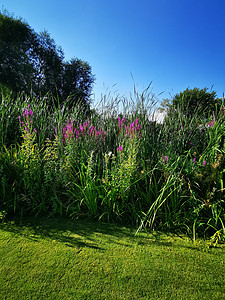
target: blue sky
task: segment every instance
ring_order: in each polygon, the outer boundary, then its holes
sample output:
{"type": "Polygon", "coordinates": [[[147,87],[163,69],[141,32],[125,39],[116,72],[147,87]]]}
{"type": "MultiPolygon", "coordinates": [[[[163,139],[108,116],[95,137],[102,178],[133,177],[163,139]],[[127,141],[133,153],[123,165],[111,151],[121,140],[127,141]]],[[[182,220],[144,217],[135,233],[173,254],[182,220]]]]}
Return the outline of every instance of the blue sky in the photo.
{"type": "Polygon", "coordinates": [[[159,100],[167,98],[187,88],[202,88],[206,87],[210,90],[213,85],[218,97],[222,97],[225,90],[225,0],[219,0],[210,1],[204,0],[116,0],[112,1],[104,0],[70,0],[66,1],[52,0],[40,0],[36,1],[20,0],[1,0],[0,7],[5,9],[17,16],[24,18],[37,33],[46,29],[58,45],[62,46],[67,60],[77,57],[89,63],[96,78],[96,82],[93,91],[97,102],[102,95],[109,93],[122,95],[129,95],[133,90],[135,84],[137,90],[142,92],[152,80],[151,90],[159,100]]]}

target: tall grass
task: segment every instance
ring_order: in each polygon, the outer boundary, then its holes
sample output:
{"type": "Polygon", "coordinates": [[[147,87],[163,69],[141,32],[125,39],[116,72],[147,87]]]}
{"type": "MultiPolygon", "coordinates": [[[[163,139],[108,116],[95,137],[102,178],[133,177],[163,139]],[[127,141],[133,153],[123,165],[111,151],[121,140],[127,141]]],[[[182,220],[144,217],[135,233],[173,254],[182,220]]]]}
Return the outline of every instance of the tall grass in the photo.
{"type": "Polygon", "coordinates": [[[0,191],[1,197],[0,210],[4,215],[45,214],[57,214],[78,217],[83,215],[98,219],[137,224],[140,230],[143,226],[159,229],[184,231],[194,236],[207,234],[221,237],[225,235],[224,181],[224,136],[225,119],[223,106],[205,121],[199,120],[197,112],[193,119],[188,119],[177,110],[161,124],[153,121],[151,117],[155,112],[156,102],[147,89],[141,95],[136,92],[128,99],[116,97],[116,99],[103,97],[101,103],[86,115],[79,103],[73,107],[66,100],[63,106],[49,107],[48,97],[40,99],[19,97],[12,99],[10,95],[1,95],[0,144],[0,191]]]}

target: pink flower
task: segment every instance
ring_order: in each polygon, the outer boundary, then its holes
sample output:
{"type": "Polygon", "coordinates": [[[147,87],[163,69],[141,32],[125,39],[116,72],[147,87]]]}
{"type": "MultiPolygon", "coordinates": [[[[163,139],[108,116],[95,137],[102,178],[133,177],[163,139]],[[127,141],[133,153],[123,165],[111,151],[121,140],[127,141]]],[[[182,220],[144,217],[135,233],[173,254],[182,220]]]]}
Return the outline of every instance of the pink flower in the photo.
{"type": "Polygon", "coordinates": [[[203,165],[207,164],[206,163],[206,161],[203,161],[203,165]]]}
{"type": "Polygon", "coordinates": [[[122,152],[123,150],[123,146],[119,146],[117,149],[118,152],[122,152]]]}

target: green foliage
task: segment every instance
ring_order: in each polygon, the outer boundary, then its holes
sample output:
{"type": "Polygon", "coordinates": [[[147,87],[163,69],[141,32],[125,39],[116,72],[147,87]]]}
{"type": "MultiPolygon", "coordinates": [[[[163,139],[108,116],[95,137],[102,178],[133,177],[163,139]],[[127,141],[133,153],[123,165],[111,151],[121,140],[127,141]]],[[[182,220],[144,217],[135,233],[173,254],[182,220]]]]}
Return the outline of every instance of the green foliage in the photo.
{"type": "Polygon", "coordinates": [[[136,181],[137,161],[137,155],[139,143],[136,136],[131,140],[127,141],[123,149],[124,150],[119,150],[116,156],[111,152],[104,154],[104,162],[102,182],[102,194],[99,196],[102,198],[103,214],[101,217],[106,217],[109,219],[114,215],[119,219],[126,213],[131,210],[129,202],[132,184],[136,181]]]}
{"type": "Polygon", "coordinates": [[[197,88],[191,89],[187,88],[187,89],[180,93],[175,95],[175,97],[170,101],[167,99],[163,101],[162,108],[166,109],[168,115],[172,116],[171,115],[179,113],[185,116],[189,119],[196,115],[202,119],[207,118],[218,110],[221,104],[221,100],[216,98],[216,91],[207,92],[207,88],[201,89],[197,88]]]}
{"type": "MultiPolygon", "coordinates": [[[[72,184],[73,186],[70,192],[76,200],[73,202],[78,202],[80,212],[84,211],[88,211],[88,212],[92,217],[96,217],[98,213],[98,201],[99,197],[98,192],[98,178],[97,174],[93,170],[94,165],[93,152],[90,154],[90,157],[87,157],[87,164],[85,164],[85,160],[84,156],[88,156],[86,152],[82,150],[79,162],[76,167],[71,170],[75,171],[79,171],[72,176],[73,180],[72,184]],[[78,178],[74,177],[77,176],[78,178]]],[[[72,214],[74,217],[74,212],[72,214]]]]}
{"type": "MultiPolygon", "coordinates": [[[[69,62],[64,62],[64,55],[62,49],[57,46],[55,42],[46,31],[42,32],[38,34],[26,23],[20,19],[15,19],[0,11],[0,63],[1,67],[0,74],[0,85],[4,90],[8,89],[12,91],[15,98],[20,92],[26,95],[34,95],[38,97],[48,94],[54,97],[48,99],[58,98],[59,103],[63,103],[69,96],[72,107],[76,102],[82,102],[84,107],[89,108],[89,99],[94,81],[94,77],[91,72],[91,68],[88,63],[76,58],[73,59],[69,62]]],[[[58,101],[54,101],[49,104],[57,105],[58,101]]]]}
{"type": "Polygon", "coordinates": [[[0,127],[2,134],[2,141],[0,155],[0,194],[3,195],[0,204],[0,211],[5,211],[7,215],[43,214],[48,215],[55,214],[66,215],[75,218],[86,215],[99,219],[136,224],[141,227],[148,226],[155,229],[174,230],[189,233],[195,240],[198,235],[212,236],[218,231],[221,235],[221,242],[225,235],[224,187],[225,173],[224,169],[225,139],[224,134],[225,118],[223,107],[210,118],[200,123],[197,115],[192,118],[185,117],[178,109],[176,115],[168,116],[163,125],[149,120],[143,97],[134,99],[134,103],[129,103],[119,115],[116,109],[107,107],[89,114],[89,120],[82,113],[82,108],[78,105],[71,110],[69,101],[60,107],[48,108],[48,99],[40,99],[32,98],[32,105],[28,107],[30,98],[13,100],[9,107],[10,95],[2,98],[2,115],[0,127]]]}
{"type": "Polygon", "coordinates": [[[1,67],[0,72],[0,82],[1,86],[6,87],[13,91],[16,95],[20,91],[21,87],[27,92],[31,89],[31,78],[33,78],[34,72],[34,67],[31,61],[26,53],[28,53],[32,46],[32,41],[34,38],[34,34],[30,27],[26,24],[20,20],[16,20],[0,13],[0,40],[1,44],[0,51],[0,63],[1,67]]]}

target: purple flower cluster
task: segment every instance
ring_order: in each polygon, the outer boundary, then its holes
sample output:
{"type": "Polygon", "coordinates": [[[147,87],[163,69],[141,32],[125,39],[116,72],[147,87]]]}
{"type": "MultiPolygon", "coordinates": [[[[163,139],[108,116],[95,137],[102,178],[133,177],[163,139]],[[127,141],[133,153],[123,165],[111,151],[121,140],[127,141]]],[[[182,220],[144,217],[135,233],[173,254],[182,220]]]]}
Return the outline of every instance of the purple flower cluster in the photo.
{"type": "MultiPolygon", "coordinates": [[[[66,127],[63,128],[63,141],[66,141],[72,139],[78,139],[79,137],[86,136],[94,138],[98,140],[99,139],[104,139],[105,135],[106,137],[107,132],[102,129],[98,129],[89,123],[89,119],[81,125],[78,120],[76,124],[74,127],[74,122],[72,119],[71,122],[68,120],[67,121],[66,127]]],[[[56,135],[57,133],[57,127],[56,130],[56,135]]]]}
{"type": "Polygon", "coordinates": [[[118,123],[119,131],[120,133],[126,123],[127,118],[126,120],[126,118],[120,119],[122,118],[118,117],[118,123]]]}
{"type": "MultiPolygon", "coordinates": [[[[141,125],[138,121],[138,119],[137,119],[129,124],[127,124],[127,120],[126,118],[122,118],[122,120],[119,116],[118,119],[119,134],[124,134],[125,136],[125,140],[130,137],[131,141],[132,140],[134,136],[139,135],[140,138],[141,136],[141,125]]],[[[121,152],[123,151],[123,147],[122,145],[117,148],[117,152],[121,152]]]]}
{"type": "Polygon", "coordinates": [[[168,156],[164,157],[166,156],[163,156],[163,161],[164,165],[166,161],[168,162],[169,161],[169,157],[168,156]]]}
{"type": "MultiPolygon", "coordinates": [[[[23,117],[24,123],[21,119],[21,116],[18,117],[19,119],[20,126],[23,131],[24,129],[25,134],[27,134],[31,135],[32,128],[31,124],[33,123],[32,115],[33,117],[33,112],[30,108],[30,105],[28,105],[28,108],[25,108],[25,112],[23,113],[23,117]]],[[[34,128],[33,130],[36,135],[37,131],[37,130],[34,128]]],[[[26,138],[26,135],[24,135],[24,138],[26,138]]]]}
{"type": "MultiPolygon", "coordinates": [[[[194,163],[196,163],[196,158],[194,157],[192,161],[194,163]]],[[[203,161],[203,164],[201,165],[205,166],[206,165],[206,161],[203,161]]]]}
{"type": "Polygon", "coordinates": [[[119,133],[121,133],[124,128],[125,132],[125,140],[128,136],[129,137],[132,139],[134,135],[139,134],[139,137],[141,137],[141,125],[138,121],[138,119],[137,119],[133,122],[131,122],[127,127],[126,124],[126,118],[122,119],[119,116],[118,119],[119,133]]]}
{"type": "Polygon", "coordinates": [[[123,146],[119,146],[117,149],[118,152],[122,152],[123,150],[123,146]]]}
{"type": "Polygon", "coordinates": [[[213,127],[215,125],[216,119],[215,115],[214,114],[213,119],[212,121],[208,123],[208,127],[213,127]]]}

